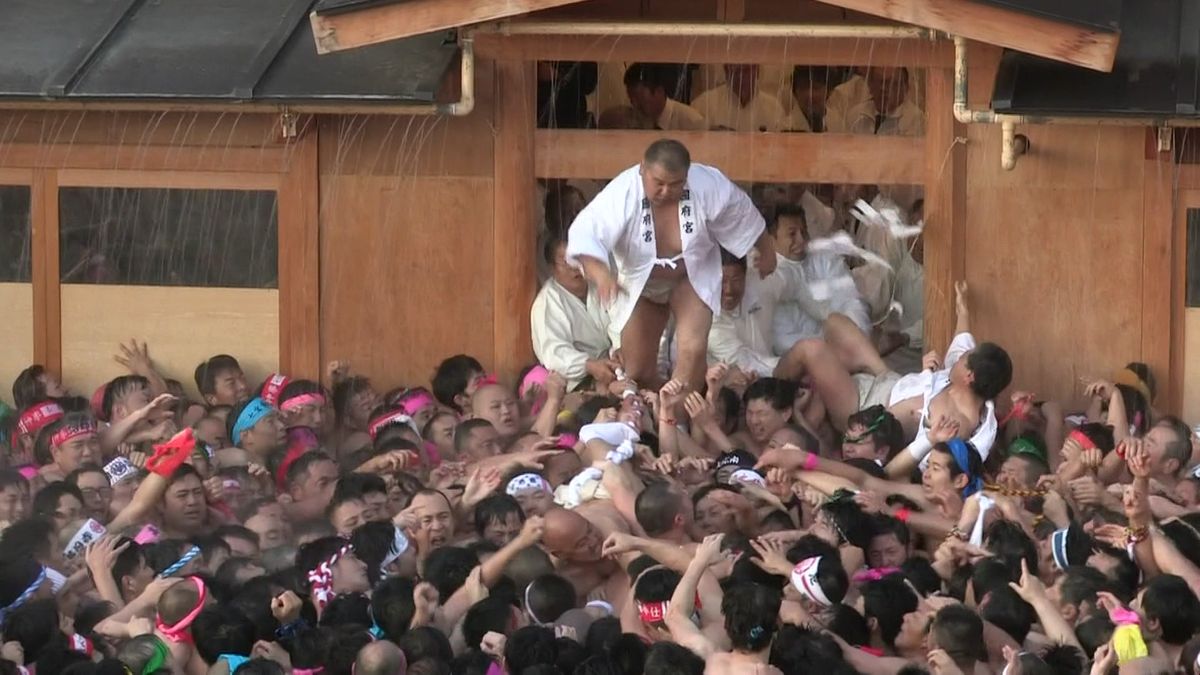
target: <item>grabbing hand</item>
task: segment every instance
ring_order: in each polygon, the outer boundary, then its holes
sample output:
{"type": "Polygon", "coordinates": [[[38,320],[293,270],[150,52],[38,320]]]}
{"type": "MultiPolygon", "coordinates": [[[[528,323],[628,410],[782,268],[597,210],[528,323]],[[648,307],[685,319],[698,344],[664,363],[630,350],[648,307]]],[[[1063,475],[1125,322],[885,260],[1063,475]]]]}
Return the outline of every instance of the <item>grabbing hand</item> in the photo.
{"type": "Polygon", "coordinates": [[[281,625],[285,626],[294,622],[299,619],[302,606],[302,602],[298,596],[292,591],[289,590],[271,599],[271,611],[273,616],[281,625]]]}
{"type": "Polygon", "coordinates": [[[133,374],[145,377],[155,374],[146,342],[139,343],[134,338],[127,344],[118,344],[119,353],[113,356],[115,361],[126,368],[133,374]]]}
{"type": "Polygon", "coordinates": [[[1039,600],[1045,598],[1046,590],[1044,585],[1040,578],[1036,575],[1030,573],[1027,563],[1023,557],[1021,560],[1021,575],[1018,583],[1009,582],[1009,586],[1026,602],[1033,606],[1039,600]]]}
{"type": "Polygon", "coordinates": [[[786,549],[784,543],[775,538],[758,537],[749,541],[757,556],[751,558],[751,562],[767,573],[785,576],[790,574],[792,567],[785,554],[786,549]]]}
{"type": "Polygon", "coordinates": [[[722,557],[721,547],[724,537],[724,533],[719,533],[706,536],[696,550],[693,561],[701,561],[707,566],[718,562],[722,557]]]}
{"type": "Polygon", "coordinates": [[[717,363],[709,368],[705,376],[708,394],[711,397],[715,397],[721,386],[730,367],[724,363],[717,363]]]}
{"type": "Polygon", "coordinates": [[[954,282],[956,315],[960,317],[965,317],[969,315],[968,294],[968,283],[964,280],[954,282]]]}
{"type": "Polygon", "coordinates": [[[925,370],[937,371],[941,369],[941,360],[940,356],[936,350],[931,350],[922,357],[922,369],[925,370]]]}
{"type": "Polygon", "coordinates": [[[706,428],[715,423],[713,404],[710,402],[698,392],[692,392],[687,397],[685,404],[685,408],[693,423],[701,428],[706,428]]]}
{"type": "Polygon", "coordinates": [[[676,379],[672,379],[662,386],[658,394],[661,416],[669,418],[673,416],[678,405],[684,398],[684,385],[682,381],[676,379]]]}
{"type": "Polygon", "coordinates": [[[957,436],[959,431],[959,423],[944,415],[940,415],[929,430],[927,436],[930,441],[935,444],[940,443],[945,443],[957,436]]]}
{"type": "Polygon", "coordinates": [[[530,516],[524,524],[518,538],[527,546],[531,546],[540,542],[545,532],[545,522],[543,517],[539,516],[530,516]]]}
{"type": "Polygon", "coordinates": [[[548,400],[561,402],[566,395],[567,385],[566,378],[560,373],[556,371],[550,371],[545,381],[544,388],[548,400]]]}
{"type": "Polygon", "coordinates": [[[619,532],[613,532],[604,542],[602,548],[602,557],[615,557],[636,550],[636,538],[630,535],[619,532]]]}
{"type": "Polygon", "coordinates": [[[94,575],[98,571],[111,571],[119,555],[129,548],[131,542],[127,540],[119,545],[120,539],[112,535],[105,535],[88,546],[85,552],[85,562],[94,575]]]}

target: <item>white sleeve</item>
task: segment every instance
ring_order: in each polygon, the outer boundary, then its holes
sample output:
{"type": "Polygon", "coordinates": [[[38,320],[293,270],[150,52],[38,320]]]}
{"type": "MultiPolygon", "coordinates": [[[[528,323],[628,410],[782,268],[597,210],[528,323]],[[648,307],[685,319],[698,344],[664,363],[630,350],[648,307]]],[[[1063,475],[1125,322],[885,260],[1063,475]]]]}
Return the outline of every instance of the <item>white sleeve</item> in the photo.
{"type": "Polygon", "coordinates": [[[539,362],[549,370],[558,372],[571,382],[576,382],[586,377],[586,362],[591,356],[575,348],[572,336],[572,324],[570,318],[561,306],[549,300],[546,293],[540,293],[535,300],[531,312],[531,330],[534,352],[539,362]]]}
{"type": "Polygon", "coordinates": [[[703,195],[707,230],[719,245],[738,257],[745,257],[754,246],[765,230],[765,222],[762,215],[746,193],[715,168],[701,167],[706,178],[703,195]]]}
{"type": "Polygon", "coordinates": [[[737,334],[736,326],[728,314],[714,316],[708,339],[708,358],[710,363],[726,363],[735,365],[743,371],[752,371],[763,377],[771,377],[779,359],[758,354],[744,344],[737,334]]]}
{"type": "Polygon", "coordinates": [[[576,217],[569,229],[566,257],[569,264],[579,266],[579,256],[586,256],[607,263],[628,225],[628,201],[629,179],[626,171],[609,183],[576,217]]]}
{"type": "Polygon", "coordinates": [[[951,369],[957,361],[965,354],[976,347],[976,343],[972,334],[968,332],[965,332],[955,335],[948,349],[944,362],[944,369],[947,370],[951,369]]]}

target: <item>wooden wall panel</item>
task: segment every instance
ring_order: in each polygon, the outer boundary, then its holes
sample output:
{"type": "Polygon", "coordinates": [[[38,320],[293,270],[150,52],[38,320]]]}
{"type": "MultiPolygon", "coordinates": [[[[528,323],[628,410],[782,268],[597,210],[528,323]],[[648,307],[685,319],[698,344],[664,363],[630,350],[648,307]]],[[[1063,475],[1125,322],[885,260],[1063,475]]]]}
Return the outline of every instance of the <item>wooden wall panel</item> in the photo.
{"type": "Polygon", "coordinates": [[[973,329],[979,339],[996,341],[1010,351],[1016,366],[1014,386],[1036,392],[1039,397],[1078,398],[1078,377],[1102,375],[1142,355],[1143,219],[1143,131],[1139,128],[1046,126],[1018,128],[1032,140],[1032,153],[1020,158],[1013,172],[1000,168],[1000,129],[994,125],[969,126],[967,212],[963,270],[971,288],[973,329]]]}
{"type": "Polygon", "coordinates": [[[22,143],[111,144],[133,146],[201,146],[221,148],[252,147],[282,145],[278,127],[278,115],[249,113],[157,112],[0,110],[0,145],[11,142],[22,143]]]}
{"type": "Polygon", "coordinates": [[[0,350],[0,399],[10,402],[11,384],[19,373],[34,362],[33,286],[29,283],[0,283],[0,307],[4,308],[5,317],[4,332],[4,348],[0,350]]]}
{"type": "Polygon", "coordinates": [[[493,295],[492,180],[480,178],[446,178],[422,176],[361,176],[335,175],[322,177],[321,264],[322,273],[321,336],[323,359],[349,360],[355,371],[372,375],[379,387],[426,384],[439,360],[459,352],[471,354],[490,364],[493,358],[493,295]]]}
{"type": "Polygon", "coordinates": [[[62,311],[62,369],[65,384],[75,392],[88,397],[100,384],[127,372],[113,360],[119,344],[133,338],[146,341],[152,357],[163,376],[180,380],[191,396],[198,396],[192,375],[197,364],[215,353],[234,353],[245,370],[252,386],[277,369],[279,350],[279,292],[272,289],[193,288],[189,287],[63,284],[61,289],[62,311]]]}

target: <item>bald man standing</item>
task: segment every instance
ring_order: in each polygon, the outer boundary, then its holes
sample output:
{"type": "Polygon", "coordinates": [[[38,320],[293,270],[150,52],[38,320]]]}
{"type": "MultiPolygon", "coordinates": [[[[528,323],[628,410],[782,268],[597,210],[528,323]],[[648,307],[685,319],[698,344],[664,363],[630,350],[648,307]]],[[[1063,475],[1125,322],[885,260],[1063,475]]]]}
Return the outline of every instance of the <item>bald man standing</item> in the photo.
{"type": "Polygon", "coordinates": [[[404,653],[395,643],[385,640],[379,640],[366,645],[359,651],[354,664],[354,675],[405,675],[407,670],[407,661],[404,653]]]}

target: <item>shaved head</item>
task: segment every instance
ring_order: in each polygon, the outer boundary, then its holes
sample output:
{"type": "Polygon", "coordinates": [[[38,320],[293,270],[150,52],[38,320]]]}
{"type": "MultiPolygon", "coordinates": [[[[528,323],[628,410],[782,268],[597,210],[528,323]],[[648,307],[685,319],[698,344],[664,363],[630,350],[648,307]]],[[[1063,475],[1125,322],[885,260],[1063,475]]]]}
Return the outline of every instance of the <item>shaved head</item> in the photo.
{"type": "Polygon", "coordinates": [[[545,515],[545,533],[543,537],[543,543],[548,551],[560,559],[575,562],[596,562],[601,559],[602,535],[592,523],[575,512],[560,508],[549,510],[545,515]]]}
{"type": "Polygon", "coordinates": [[[404,652],[395,644],[386,640],[379,640],[366,645],[359,652],[354,664],[354,675],[405,675],[407,668],[407,662],[404,652]]]}

